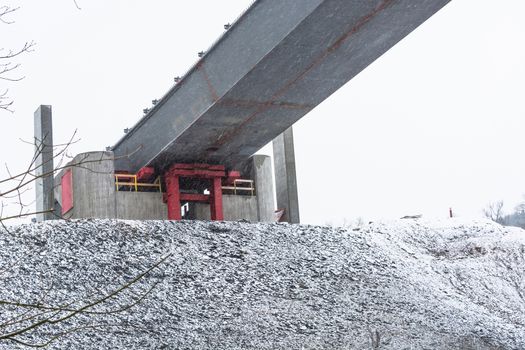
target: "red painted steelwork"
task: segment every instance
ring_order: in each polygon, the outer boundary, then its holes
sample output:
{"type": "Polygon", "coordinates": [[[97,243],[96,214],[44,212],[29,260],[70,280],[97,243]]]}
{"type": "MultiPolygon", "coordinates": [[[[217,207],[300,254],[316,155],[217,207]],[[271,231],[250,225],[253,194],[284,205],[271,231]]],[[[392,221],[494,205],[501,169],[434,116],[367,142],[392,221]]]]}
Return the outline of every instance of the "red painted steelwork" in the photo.
{"type": "Polygon", "coordinates": [[[208,203],[210,202],[210,195],[198,194],[181,193],[180,196],[180,200],[183,201],[197,202],[208,203]]]}
{"type": "Polygon", "coordinates": [[[179,176],[175,175],[165,176],[166,187],[167,195],[166,195],[168,211],[168,220],[181,220],[181,206],[180,197],[179,176]]]}
{"type": "Polygon", "coordinates": [[[224,171],[225,167],[222,165],[213,165],[201,163],[193,163],[189,164],[181,163],[176,163],[178,164],[173,164],[170,168],[170,170],[175,169],[187,169],[191,170],[194,169],[215,170],[220,170],[224,171]]]}
{"type": "Polygon", "coordinates": [[[221,165],[195,164],[173,164],[164,175],[166,184],[168,211],[168,220],[181,220],[181,200],[185,201],[210,203],[211,220],[223,220],[222,189],[222,178],[226,177],[225,167],[221,165]],[[180,193],[179,177],[198,179],[209,179],[211,182],[210,195],[196,194],[180,193]]]}
{"type": "Polygon", "coordinates": [[[137,177],[137,181],[142,182],[147,182],[153,179],[153,178],[155,174],[155,169],[152,167],[143,167],[138,171],[136,175],[137,177]]]}
{"type": "Polygon", "coordinates": [[[210,196],[211,198],[210,202],[211,216],[211,220],[216,220],[220,221],[224,220],[223,213],[222,190],[221,182],[221,178],[215,178],[211,181],[213,181],[213,186],[210,192],[210,196]]]}
{"type": "Polygon", "coordinates": [[[73,208],[73,195],[72,170],[68,169],[61,177],[61,188],[62,210],[62,214],[66,213],[73,208]]]}
{"type": "Polygon", "coordinates": [[[197,163],[195,164],[175,164],[168,170],[167,174],[176,174],[183,177],[196,178],[201,178],[212,179],[216,177],[225,177],[225,167],[221,165],[212,165],[197,163]]]}
{"type": "Polygon", "coordinates": [[[241,175],[239,171],[231,170],[233,171],[229,171],[227,177],[225,181],[225,184],[228,186],[233,186],[235,181],[235,180],[240,179],[241,175]]]}
{"type": "Polygon", "coordinates": [[[199,178],[212,179],[218,177],[224,177],[224,171],[203,170],[201,169],[190,170],[182,169],[178,169],[175,173],[180,176],[182,177],[193,178],[199,178]]]}

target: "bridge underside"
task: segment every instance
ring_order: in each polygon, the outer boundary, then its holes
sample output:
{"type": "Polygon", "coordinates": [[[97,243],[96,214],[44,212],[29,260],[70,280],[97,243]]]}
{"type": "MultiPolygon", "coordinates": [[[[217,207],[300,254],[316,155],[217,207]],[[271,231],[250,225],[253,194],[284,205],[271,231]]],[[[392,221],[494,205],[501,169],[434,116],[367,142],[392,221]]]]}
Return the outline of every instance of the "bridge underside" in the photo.
{"type": "Polygon", "coordinates": [[[288,1],[261,0],[254,3],[190,71],[161,100],[137,125],[114,146],[115,157],[128,155],[116,161],[116,168],[135,172],[143,166],[153,166],[161,171],[174,162],[200,162],[224,165],[231,168],[242,162],[289,127],[351,79],[440,9],[451,0],[313,0],[288,1]]]}

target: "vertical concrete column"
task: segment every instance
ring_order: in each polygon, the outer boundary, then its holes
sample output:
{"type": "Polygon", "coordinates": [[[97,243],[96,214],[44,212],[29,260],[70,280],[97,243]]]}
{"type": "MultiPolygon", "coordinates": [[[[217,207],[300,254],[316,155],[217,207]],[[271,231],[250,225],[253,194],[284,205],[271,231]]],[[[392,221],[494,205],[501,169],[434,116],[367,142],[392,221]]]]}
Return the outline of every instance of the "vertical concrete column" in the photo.
{"type": "Polygon", "coordinates": [[[34,114],[34,124],[35,162],[35,174],[37,177],[35,184],[36,194],[36,212],[41,212],[35,216],[37,221],[49,220],[54,218],[54,179],[53,172],[54,168],[53,155],[52,115],[52,107],[48,105],[40,105],[34,114]]]}
{"type": "Polygon", "coordinates": [[[258,220],[262,222],[270,222],[274,221],[275,214],[274,195],[274,189],[272,177],[272,170],[271,157],[264,155],[254,155],[251,159],[251,164],[249,164],[250,168],[251,176],[255,183],[255,189],[257,201],[257,212],[258,220]]]}
{"type": "Polygon", "coordinates": [[[181,220],[181,210],[180,193],[179,176],[174,175],[168,173],[165,174],[166,190],[167,199],[168,215],[168,220],[181,220]]]}
{"type": "Polygon", "coordinates": [[[292,223],[300,223],[297,183],[295,161],[293,134],[292,126],[273,140],[273,150],[276,188],[277,208],[285,210],[282,220],[292,223]]]}

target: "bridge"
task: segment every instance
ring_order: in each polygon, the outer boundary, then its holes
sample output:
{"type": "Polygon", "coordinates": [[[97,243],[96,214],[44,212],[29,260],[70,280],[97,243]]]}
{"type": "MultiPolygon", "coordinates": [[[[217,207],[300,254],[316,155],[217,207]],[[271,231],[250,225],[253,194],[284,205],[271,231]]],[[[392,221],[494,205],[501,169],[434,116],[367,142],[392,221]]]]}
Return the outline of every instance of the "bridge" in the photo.
{"type": "Polygon", "coordinates": [[[364,69],[449,2],[451,0],[310,0],[290,1],[258,0],[253,3],[202,56],[199,60],[112,149],[116,157],[115,168],[133,173],[148,165],[163,173],[173,163],[196,163],[219,164],[231,169],[247,159],[266,144],[270,142],[364,69]]]}
{"type": "MultiPolygon", "coordinates": [[[[65,218],[102,217],[133,219],[193,219],[275,221],[274,193],[277,199],[278,220],[300,223],[291,126],[444,6],[451,0],[257,0],[242,14],[208,50],[199,54],[200,59],[145,115],[109,152],[94,152],[78,155],[73,162],[89,160],[90,169],[72,167],[63,171],[52,181],[37,184],[37,208],[55,209],[54,200],[56,191],[61,213],[65,218]],[[272,178],[272,167],[269,156],[253,156],[259,149],[273,140],[274,145],[275,193],[272,178]],[[237,183],[250,183],[249,195],[241,195],[237,183]]],[[[44,155],[51,156],[51,107],[42,105],[35,113],[35,140],[41,140],[44,155]]]]}

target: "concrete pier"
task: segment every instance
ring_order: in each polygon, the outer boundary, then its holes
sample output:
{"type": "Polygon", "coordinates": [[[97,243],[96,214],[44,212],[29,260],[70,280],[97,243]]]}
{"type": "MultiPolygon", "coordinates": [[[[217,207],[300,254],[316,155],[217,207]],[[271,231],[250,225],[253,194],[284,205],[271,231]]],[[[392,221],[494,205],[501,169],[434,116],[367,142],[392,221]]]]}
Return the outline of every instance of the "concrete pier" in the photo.
{"type": "Polygon", "coordinates": [[[254,155],[251,159],[251,177],[255,182],[255,189],[257,200],[257,204],[258,220],[261,222],[271,222],[275,221],[275,217],[274,188],[272,178],[272,170],[271,157],[264,155],[254,155]]]}
{"type": "Polygon", "coordinates": [[[54,168],[53,155],[52,109],[52,107],[48,105],[40,105],[34,114],[34,133],[35,155],[35,174],[37,178],[35,182],[36,196],[36,221],[50,220],[55,218],[54,211],[54,183],[53,172],[54,168]]]}
{"type": "Polygon", "coordinates": [[[300,223],[297,183],[295,161],[293,134],[292,126],[273,140],[273,150],[276,188],[277,210],[284,209],[285,211],[281,221],[292,223],[300,223]]]}
{"type": "Polygon", "coordinates": [[[274,189],[272,174],[272,168],[271,157],[266,155],[254,155],[239,166],[242,176],[254,180],[256,200],[257,220],[261,222],[275,222],[275,212],[274,189]]]}

